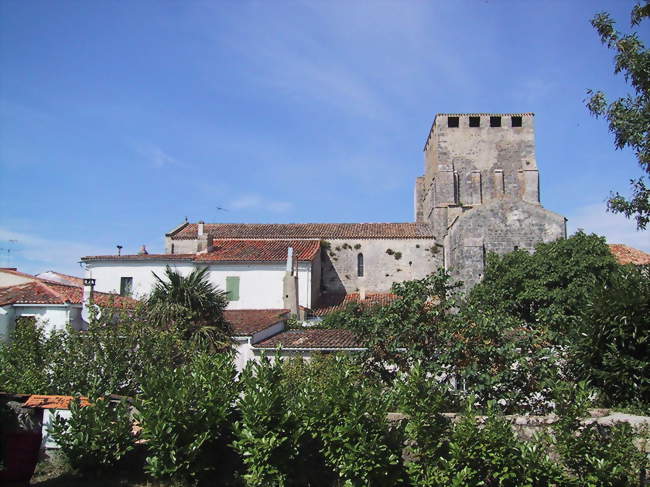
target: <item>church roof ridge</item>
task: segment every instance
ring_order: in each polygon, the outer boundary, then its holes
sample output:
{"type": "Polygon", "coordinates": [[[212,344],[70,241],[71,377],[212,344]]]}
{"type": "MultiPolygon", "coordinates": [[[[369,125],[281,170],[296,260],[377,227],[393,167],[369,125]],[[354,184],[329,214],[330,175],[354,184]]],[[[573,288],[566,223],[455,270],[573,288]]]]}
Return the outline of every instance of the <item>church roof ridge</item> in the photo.
{"type": "MultiPolygon", "coordinates": [[[[314,239],[337,238],[434,238],[433,228],[430,224],[417,222],[397,222],[389,223],[365,222],[363,223],[204,223],[204,232],[218,239],[314,239]]],[[[194,239],[198,237],[198,224],[190,223],[170,236],[173,239],[183,240],[194,239]]]]}

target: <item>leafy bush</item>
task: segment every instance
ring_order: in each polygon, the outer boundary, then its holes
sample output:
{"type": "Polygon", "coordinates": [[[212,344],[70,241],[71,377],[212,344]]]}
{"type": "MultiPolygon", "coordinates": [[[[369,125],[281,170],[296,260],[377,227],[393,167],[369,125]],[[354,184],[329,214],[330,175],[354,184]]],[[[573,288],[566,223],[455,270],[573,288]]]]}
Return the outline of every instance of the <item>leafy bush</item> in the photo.
{"type": "Polygon", "coordinates": [[[565,466],[578,481],[580,485],[585,485],[621,487],[635,485],[640,477],[645,475],[648,459],[634,444],[635,434],[627,422],[604,428],[595,422],[585,424],[580,420],[585,417],[593,395],[586,382],[575,384],[565,384],[557,390],[557,411],[559,419],[554,428],[554,446],[565,466]]]}
{"type": "Polygon", "coordinates": [[[529,324],[547,327],[558,334],[558,338],[571,343],[576,325],[595,288],[609,285],[612,277],[619,267],[611,253],[603,237],[578,232],[569,238],[538,244],[532,254],[523,249],[500,256],[489,253],[484,279],[470,291],[469,300],[479,309],[500,310],[529,324]]]}
{"type": "Polygon", "coordinates": [[[535,329],[515,318],[498,313],[466,307],[439,332],[439,353],[429,362],[429,368],[435,371],[441,381],[456,385],[457,389],[454,393],[458,398],[457,403],[463,403],[468,396],[474,396],[475,404],[485,407],[490,400],[496,401],[505,412],[543,413],[553,409],[552,388],[557,381],[571,379],[575,376],[568,364],[566,347],[554,344],[544,328],[535,329]]]}
{"type": "Polygon", "coordinates": [[[289,484],[295,470],[295,463],[299,454],[297,447],[298,419],[294,410],[288,406],[292,392],[284,378],[283,363],[278,358],[272,363],[264,356],[260,362],[249,362],[241,375],[242,393],[238,403],[242,418],[235,426],[236,440],[233,445],[242,456],[247,471],[243,477],[248,486],[285,485],[289,484]]]}
{"type": "Polygon", "coordinates": [[[70,404],[70,419],[65,419],[57,415],[53,421],[50,431],[54,439],[61,448],[68,462],[72,467],[81,471],[92,472],[114,468],[134,447],[134,439],[132,433],[132,422],[130,414],[130,406],[124,401],[114,402],[93,392],[89,397],[90,406],[81,406],[79,396],[72,400],[70,404]]]}
{"type": "Polygon", "coordinates": [[[305,429],[322,443],[321,452],[327,464],[345,485],[395,485],[402,478],[401,455],[401,440],[392,434],[387,419],[387,397],[381,394],[379,389],[363,380],[359,369],[346,357],[336,357],[328,362],[320,362],[321,369],[316,373],[304,375],[301,384],[295,384],[302,389],[299,393],[304,402],[301,411],[305,429]]]}
{"type": "Polygon", "coordinates": [[[50,391],[50,379],[48,372],[50,359],[56,350],[48,340],[42,326],[33,319],[25,318],[17,318],[15,330],[11,334],[8,342],[0,342],[0,390],[17,393],[46,393],[50,391]]]}
{"type": "Polygon", "coordinates": [[[228,438],[230,426],[234,421],[234,405],[239,390],[232,355],[227,353],[215,354],[197,352],[191,361],[175,368],[150,366],[146,371],[137,405],[138,411],[137,417],[142,428],[141,436],[147,443],[148,453],[145,470],[154,477],[174,477],[188,479],[196,479],[218,467],[220,462],[218,456],[223,453],[220,442],[228,438]]]}
{"type": "Polygon", "coordinates": [[[610,286],[596,289],[591,300],[585,308],[575,345],[576,359],[582,368],[583,377],[599,388],[603,401],[607,404],[644,404],[647,412],[650,403],[650,268],[639,268],[631,266],[621,266],[620,270],[613,276],[610,286]]]}

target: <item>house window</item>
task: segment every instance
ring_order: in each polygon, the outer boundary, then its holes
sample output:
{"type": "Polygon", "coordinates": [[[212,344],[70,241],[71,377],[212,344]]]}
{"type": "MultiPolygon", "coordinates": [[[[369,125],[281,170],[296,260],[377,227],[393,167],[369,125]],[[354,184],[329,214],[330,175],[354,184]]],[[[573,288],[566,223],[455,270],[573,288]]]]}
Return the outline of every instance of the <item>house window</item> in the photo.
{"type": "Polygon", "coordinates": [[[514,127],[522,127],[522,117],[520,116],[512,116],[511,119],[511,126],[514,127]]]}
{"type": "Polygon", "coordinates": [[[357,254],[357,273],[358,277],[363,277],[364,275],[364,258],[362,253],[357,254]]]}
{"type": "Polygon", "coordinates": [[[121,277],[120,280],[120,296],[132,296],[133,279],[132,277],[121,277]]]}
{"type": "Polygon", "coordinates": [[[469,127],[480,127],[480,117],[478,116],[470,116],[469,119],[469,127]]]}
{"type": "Polygon", "coordinates": [[[239,301],[239,290],[240,278],[236,276],[227,276],[226,279],[226,291],[228,295],[228,299],[231,301],[239,301]]]}
{"type": "Polygon", "coordinates": [[[491,116],[490,119],[490,127],[501,127],[501,117],[499,116],[491,116]]]}

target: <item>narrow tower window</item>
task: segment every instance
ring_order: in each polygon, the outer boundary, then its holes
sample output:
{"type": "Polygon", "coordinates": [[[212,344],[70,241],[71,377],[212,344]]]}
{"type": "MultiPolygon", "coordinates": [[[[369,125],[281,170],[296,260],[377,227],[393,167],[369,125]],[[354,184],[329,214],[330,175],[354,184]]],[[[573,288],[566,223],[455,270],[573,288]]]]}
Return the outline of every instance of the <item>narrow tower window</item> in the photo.
{"type": "Polygon", "coordinates": [[[458,128],[459,126],[459,117],[455,116],[452,116],[448,117],[448,127],[451,128],[458,128]]]}
{"type": "Polygon", "coordinates": [[[501,127],[501,117],[499,116],[491,116],[490,119],[490,127],[501,127]]]}
{"type": "Polygon", "coordinates": [[[480,117],[476,116],[470,116],[469,119],[469,127],[480,127],[480,117]]]}
{"type": "Polygon", "coordinates": [[[511,119],[511,123],[512,127],[522,127],[522,117],[520,116],[512,116],[511,119]]]}
{"type": "Polygon", "coordinates": [[[363,277],[364,275],[364,258],[362,253],[357,254],[357,273],[358,277],[363,277]]]}

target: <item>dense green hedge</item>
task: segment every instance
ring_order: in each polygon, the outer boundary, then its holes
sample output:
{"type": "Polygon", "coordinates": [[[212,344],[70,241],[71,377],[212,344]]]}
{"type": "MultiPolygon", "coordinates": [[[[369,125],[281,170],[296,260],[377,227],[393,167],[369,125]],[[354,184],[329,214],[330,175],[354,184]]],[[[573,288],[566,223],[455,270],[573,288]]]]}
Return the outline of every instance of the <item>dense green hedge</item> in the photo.
{"type": "MultiPolygon", "coordinates": [[[[373,378],[369,378],[349,358],[330,356],[316,359],[311,363],[263,359],[260,363],[250,363],[242,375],[236,379],[229,361],[220,356],[201,355],[185,367],[158,371],[135,402],[142,431],[137,438],[145,440],[146,461],[141,467],[152,477],[190,484],[212,484],[218,475],[220,485],[278,486],[391,486],[395,485],[434,486],[624,486],[637,485],[647,459],[632,444],[636,434],[626,425],[604,429],[579,423],[588,406],[590,391],[583,383],[576,385],[561,384],[555,391],[559,419],[553,430],[525,442],[519,439],[495,402],[490,402],[480,419],[470,397],[459,420],[453,423],[444,413],[448,391],[419,364],[397,378],[390,391],[373,378]],[[406,414],[405,419],[389,422],[387,415],[391,403],[406,414]]],[[[91,470],[116,465],[133,447],[134,437],[125,442],[125,414],[120,404],[110,411],[105,400],[94,398],[91,406],[72,409],[72,418],[53,433],[75,466],[91,470]]]]}

